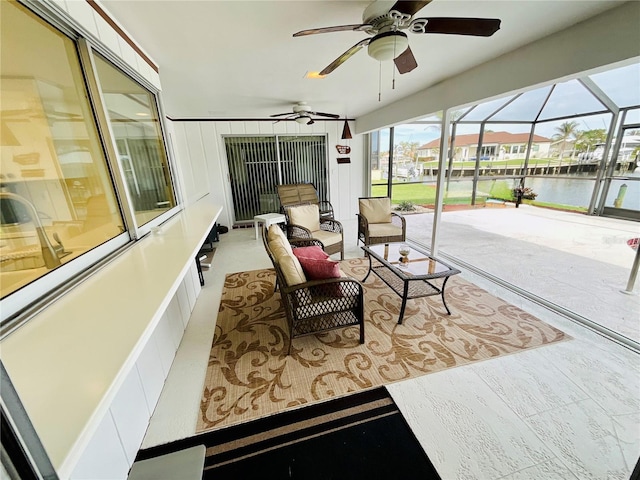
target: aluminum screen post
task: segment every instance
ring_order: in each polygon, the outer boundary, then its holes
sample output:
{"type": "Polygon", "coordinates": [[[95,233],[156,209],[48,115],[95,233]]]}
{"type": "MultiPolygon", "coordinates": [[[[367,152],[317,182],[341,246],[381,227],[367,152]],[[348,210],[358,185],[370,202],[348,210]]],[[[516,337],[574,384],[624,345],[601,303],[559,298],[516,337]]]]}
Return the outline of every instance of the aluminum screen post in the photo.
{"type": "Polygon", "coordinates": [[[637,276],[638,271],[640,264],[640,243],[636,247],[636,252],[630,275],[628,281],[626,289],[620,292],[627,294],[632,294],[632,293],[637,276]]]}

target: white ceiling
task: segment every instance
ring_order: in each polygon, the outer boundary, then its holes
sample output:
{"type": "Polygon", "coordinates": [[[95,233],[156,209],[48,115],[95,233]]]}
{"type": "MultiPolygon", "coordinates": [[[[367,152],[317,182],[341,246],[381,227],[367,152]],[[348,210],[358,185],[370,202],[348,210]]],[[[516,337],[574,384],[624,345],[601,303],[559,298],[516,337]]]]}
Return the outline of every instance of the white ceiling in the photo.
{"type": "Polygon", "coordinates": [[[490,38],[443,35],[409,35],[409,41],[419,67],[406,75],[395,74],[395,90],[391,90],[393,62],[379,63],[367,55],[366,47],[324,79],[303,79],[307,71],[320,71],[354,44],[368,36],[362,32],[338,32],[295,38],[291,35],[300,30],[318,27],[360,23],[368,1],[323,1],[301,0],[292,1],[144,0],[101,0],[102,4],[134,38],[159,66],[165,112],[172,118],[265,118],[272,114],[290,111],[293,103],[306,100],[315,110],[356,118],[521,46],[598,14],[625,2],[614,0],[500,0],[435,0],[418,12],[417,17],[455,16],[501,18],[501,29],[490,38]],[[377,98],[381,83],[381,102],[377,98]]]}

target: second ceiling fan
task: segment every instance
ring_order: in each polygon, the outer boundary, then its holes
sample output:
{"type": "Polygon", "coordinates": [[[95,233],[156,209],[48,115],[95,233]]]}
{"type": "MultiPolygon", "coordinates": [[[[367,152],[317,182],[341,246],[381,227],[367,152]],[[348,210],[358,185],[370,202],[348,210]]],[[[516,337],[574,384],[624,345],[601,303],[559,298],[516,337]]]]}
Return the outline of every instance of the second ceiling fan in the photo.
{"type": "Polygon", "coordinates": [[[315,123],[311,115],[316,116],[338,119],[340,115],[313,111],[311,107],[305,102],[299,102],[293,106],[292,112],[281,113],[270,115],[270,117],[277,117],[282,116],[286,117],[276,121],[276,123],[282,120],[294,120],[298,123],[310,125],[315,123]]]}
{"type": "Polygon", "coordinates": [[[409,45],[407,35],[400,30],[406,30],[415,34],[450,34],[488,37],[494,34],[500,27],[501,20],[489,18],[435,17],[412,18],[417,12],[431,2],[431,0],[417,1],[375,1],[366,8],[363,14],[363,23],[319,28],[300,31],[292,36],[297,37],[342,31],[362,31],[372,36],[360,41],[346,51],[320,72],[320,75],[328,75],[345,62],[362,48],[367,45],[370,57],[380,61],[393,60],[400,74],[408,73],[417,67],[417,63],[409,45]]]}

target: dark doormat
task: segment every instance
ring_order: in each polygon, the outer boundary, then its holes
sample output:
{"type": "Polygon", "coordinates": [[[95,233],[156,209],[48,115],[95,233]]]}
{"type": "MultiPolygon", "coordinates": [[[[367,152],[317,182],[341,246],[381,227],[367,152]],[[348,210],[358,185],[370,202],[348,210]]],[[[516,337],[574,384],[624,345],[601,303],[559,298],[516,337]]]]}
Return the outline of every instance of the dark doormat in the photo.
{"type": "Polygon", "coordinates": [[[337,479],[361,480],[382,479],[408,479],[415,478],[440,480],[440,477],[424,452],[384,387],[355,394],[245,423],[205,433],[169,444],[140,451],[136,460],[141,460],[202,444],[207,448],[203,479],[208,480],[245,479],[277,480],[286,479],[314,480],[337,479]]]}

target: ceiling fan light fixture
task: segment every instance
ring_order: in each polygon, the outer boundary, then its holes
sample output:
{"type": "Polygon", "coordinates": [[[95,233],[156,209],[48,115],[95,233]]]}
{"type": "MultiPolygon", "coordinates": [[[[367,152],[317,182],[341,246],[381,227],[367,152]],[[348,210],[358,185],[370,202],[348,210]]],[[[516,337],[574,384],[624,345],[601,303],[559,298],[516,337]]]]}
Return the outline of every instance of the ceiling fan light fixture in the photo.
{"type": "Polygon", "coordinates": [[[302,115],[295,118],[295,121],[300,124],[308,124],[311,120],[310,116],[302,115]]]}
{"type": "Polygon", "coordinates": [[[408,39],[405,33],[397,31],[390,31],[375,36],[370,42],[368,46],[368,55],[379,61],[383,61],[392,60],[404,52],[408,47],[408,39]]]}

